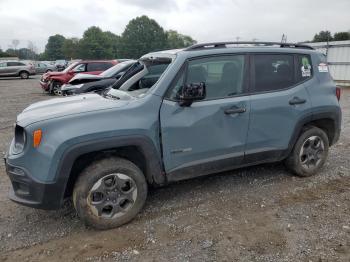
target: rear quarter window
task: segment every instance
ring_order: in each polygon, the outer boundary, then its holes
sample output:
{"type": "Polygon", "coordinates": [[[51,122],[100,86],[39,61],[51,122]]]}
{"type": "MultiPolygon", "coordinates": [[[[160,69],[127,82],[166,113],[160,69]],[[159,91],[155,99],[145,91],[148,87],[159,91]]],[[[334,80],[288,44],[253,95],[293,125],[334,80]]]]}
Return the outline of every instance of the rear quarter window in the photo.
{"type": "Polygon", "coordinates": [[[296,67],[296,82],[298,83],[303,82],[311,78],[313,74],[312,70],[311,57],[308,55],[299,54],[297,55],[296,56],[296,62],[297,60],[296,67]]]}

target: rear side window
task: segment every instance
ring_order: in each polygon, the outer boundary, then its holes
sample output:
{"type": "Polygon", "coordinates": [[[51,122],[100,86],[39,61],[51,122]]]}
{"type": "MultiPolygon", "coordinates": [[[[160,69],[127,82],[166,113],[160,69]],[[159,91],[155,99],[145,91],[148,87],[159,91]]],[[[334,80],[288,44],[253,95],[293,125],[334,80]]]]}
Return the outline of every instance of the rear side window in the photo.
{"type": "Polygon", "coordinates": [[[111,67],[113,65],[109,63],[89,63],[87,67],[87,71],[91,72],[94,71],[104,71],[111,67]]]}
{"type": "Polygon", "coordinates": [[[254,64],[255,76],[253,88],[253,92],[258,92],[273,91],[287,88],[292,86],[295,84],[294,71],[294,56],[290,54],[258,54],[254,56],[254,64]]]}
{"type": "Polygon", "coordinates": [[[296,55],[297,59],[296,78],[297,78],[296,81],[298,82],[302,82],[311,78],[312,76],[312,70],[311,59],[309,55],[296,55]]]}

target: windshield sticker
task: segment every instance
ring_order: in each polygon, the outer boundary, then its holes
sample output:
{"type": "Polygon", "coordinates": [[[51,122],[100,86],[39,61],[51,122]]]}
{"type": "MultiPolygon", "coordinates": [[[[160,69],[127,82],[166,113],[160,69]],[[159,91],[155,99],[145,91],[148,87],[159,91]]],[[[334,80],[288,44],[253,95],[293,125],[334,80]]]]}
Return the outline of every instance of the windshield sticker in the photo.
{"type": "Polygon", "coordinates": [[[318,66],[318,71],[321,72],[328,72],[328,67],[326,63],[320,63],[318,66]]]}

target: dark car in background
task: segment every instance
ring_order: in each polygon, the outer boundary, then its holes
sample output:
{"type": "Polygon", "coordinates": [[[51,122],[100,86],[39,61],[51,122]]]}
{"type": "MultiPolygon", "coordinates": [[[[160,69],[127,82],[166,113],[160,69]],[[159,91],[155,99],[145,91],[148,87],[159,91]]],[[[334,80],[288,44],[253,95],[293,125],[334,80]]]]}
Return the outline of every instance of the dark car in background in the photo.
{"type": "Polygon", "coordinates": [[[116,60],[91,60],[87,61],[81,61],[73,63],[61,72],[53,72],[45,73],[40,80],[40,84],[43,90],[56,95],[61,95],[61,86],[66,83],[74,77],[77,73],[92,74],[97,75],[101,73],[111,67],[117,64],[119,62],[116,60]]]}
{"type": "Polygon", "coordinates": [[[131,66],[137,61],[135,60],[124,60],[124,62],[121,62],[103,72],[98,75],[84,74],[78,74],[73,77],[68,83],[63,85],[61,88],[62,95],[68,95],[79,94],[89,92],[101,92],[107,88],[113,85],[124,73],[131,66]]]}
{"type": "Polygon", "coordinates": [[[22,79],[28,79],[30,75],[35,75],[36,73],[34,65],[30,63],[28,63],[21,61],[0,61],[0,77],[19,77],[22,79]]]}

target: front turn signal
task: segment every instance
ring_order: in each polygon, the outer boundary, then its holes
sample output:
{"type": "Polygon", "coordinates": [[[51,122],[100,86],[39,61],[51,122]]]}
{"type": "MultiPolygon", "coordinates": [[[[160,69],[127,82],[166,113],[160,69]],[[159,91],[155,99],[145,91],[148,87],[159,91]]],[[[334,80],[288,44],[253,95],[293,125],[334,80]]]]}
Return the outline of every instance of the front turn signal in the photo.
{"type": "Polygon", "coordinates": [[[33,147],[36,148],[40,145],[42,136],[42,130],[40,129],[36,130],[33,133],[33,147]]]}

